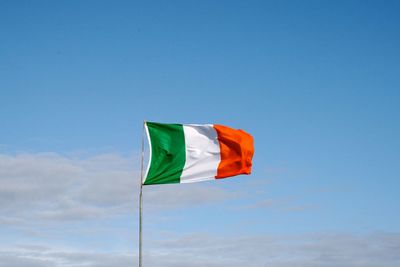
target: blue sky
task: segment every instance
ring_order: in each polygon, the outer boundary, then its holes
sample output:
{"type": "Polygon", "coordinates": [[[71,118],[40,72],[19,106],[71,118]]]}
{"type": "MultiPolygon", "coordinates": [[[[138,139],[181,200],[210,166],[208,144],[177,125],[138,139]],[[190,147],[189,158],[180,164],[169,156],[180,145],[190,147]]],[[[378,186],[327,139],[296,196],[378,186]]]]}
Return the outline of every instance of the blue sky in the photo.
{"type": "Polygon", "coordinates": [[[0,266],[86,266],[131,266],[137,258],[137,205],[140,140],[143,120],[186,123],[217,123],[244,129],[255,137],[254,174],[212,183],[145,187],[145,264],[151,266],[277,266],[317,266],[360,267],[399,266],[400,228],[399,192],[400,180],[400,49],[400,3],[395,1],[39,1],[0,1],[0,201],[0,262],[0,266]],[[212,251],[220,251],[217,258],[212,251]]]}

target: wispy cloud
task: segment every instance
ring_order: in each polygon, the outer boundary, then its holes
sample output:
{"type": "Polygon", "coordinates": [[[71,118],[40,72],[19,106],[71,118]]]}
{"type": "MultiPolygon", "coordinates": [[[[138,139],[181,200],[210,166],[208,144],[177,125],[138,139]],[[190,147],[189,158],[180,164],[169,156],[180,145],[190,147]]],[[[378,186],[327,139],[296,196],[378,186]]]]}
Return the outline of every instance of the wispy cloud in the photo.
{"type": "Polygon", "coordinates": [[[333,266],[358,267],[392,267],[399,266],[400,260],[399,250],[400,246],[400,233],[380,233],[367,235],[343,234],[326,234],[292,235],[281,236],[273,235],[245,236],[215,236],[204,233],[185,235],[170,239],[156,242],[152,251],[148,256],[148,260],[151,262],[150,266],[202,266],[229,266],[233,267],[246,266],[262,266],[281,267],[298,266],[329,267],[333,266]]]}
{"type": "Polygon", "coordinates": [[[0,251],[0,267],[64,267],[68,266],[75,267],[81,266],[94,267],[129,266],[133,266],[135,257],[131,254],[125,253],[101,253],[89,251],[56,250],[46,247],[38,247],[38,248],[26,246],[7,250],[0,251]]]}
{"type": "Polygon", "coordinates": [[[81,219],[111,214],[115,211],[122,211],[127,209],[127,203],[133,200],[132,190],[136,188],[135,182],[137,173],[131,166],[133,158],[129,157],[125,158],[117,155],[105,154],[83,159],[67,157],[51,153],[38,154],[0,155],[0,210],[2,214],[7,214],[9,218],[24,218],[57,219],[68,220],[81,219]]]}
{"type": "MultiPolygon", "coordinates": [[[[317,234],[290,236],[236,236],[232,237],[214,236],[203,233],[179,236],[161,241],[148,242],[145,248],[144,262],[146,266],[159,267],[198,267],[202,266],[221,267],[240,267],[244,266],[257,267],[261,266],[278,267],[290,267],[294,266],[307,267],[398,267],[400,262],[400,233],[379,233],[367,235],[341,234],[317,234]]],[[[0,266],[15,267],[19,266],[30,267],[66,266],[109,267],[115,266],[124,267],[133,266],[137,260],[137,254],[125,251],[115,252],[98,252],[86,250],[58,249],[34,245],[21,245],[6,249],[0,249],[0,266]]]]}
{"type": "MultiPolygon", "coordinates": [[[[69,156],[52,153],[26,154],[13,155],[0,154],[0,223],[5,227],[19,227],[20,231],[13,236],[2,237],[4,241],[0,247],[0,267],[73,267],[83,266],[90,267],[133,266],[137,261],[136,247],[120,246],[109,251],[101,246],[95,248],[95,235],[112,242],[112,238],[127,239],[133,232],[126,233],[127,229],[111,227],[88,229],[87,224],[66,226],[65,221],[83,221],[94,218],[112,218],[126,214],[137,214],[139,179],[137,159],[136,155],[124,156],[112,153],[95,155],[87,157],[69,156]],[[58,246],[68,239],[57,241],[55,236],[60,236],[61,228],[53,225],[61,225],[63,235],[83,236],[92,242],[85,244],[65,243],[63,247],[58,246]],[[17,236],[25,236],[28,231],[31,238],[13,238],[17,236]],[[33,221],[39,222],[33,226],[29,224],[33,221]],[[52,227],[43,227],[47,223],[52,227]]],[[[271,235],[246,236],[234,235],[217,236],[207,233],[177,234],[180,230],[176,229],[161,238],[150,238],[145,241],[145,266],[162,267],[240,267],[244,266],[255,267],[263,266],[274,267],[400,267],[400,233],[380,233],[367,235],[337,234],[289,235],[285,236],[271,235]]],[[[146,211],[153,212],[179,208],[184,208],[241,198],[244,196],[204,182],[204,184],[180,185],[180,190],[176,190],[176,185],[156,186],[145,187],[146,211]]],[[[291,208],[291,201],[280,203],[279,199],[263,198],[244,208],[259,209],[277,207],[291,208]]],[[[4,229],[2,233],[11,234],[4,229]]]]}

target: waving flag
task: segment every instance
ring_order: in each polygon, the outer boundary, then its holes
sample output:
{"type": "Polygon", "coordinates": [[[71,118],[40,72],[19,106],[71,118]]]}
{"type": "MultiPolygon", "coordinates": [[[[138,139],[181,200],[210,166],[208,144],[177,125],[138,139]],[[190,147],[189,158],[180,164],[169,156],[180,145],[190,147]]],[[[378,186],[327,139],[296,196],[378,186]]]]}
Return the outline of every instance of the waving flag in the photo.
{"type": "Polygon", "coordinates": [[[177,183],[186,183],[225,178],[241,174],[251,174],[252,160],[254,150],[252,136],[242,130],[233,129],[225,126],[213,124],[198,125],[194,124],[167,124],[151,122],[146,122],[145,127],[150,147],[150,153],[149,164],[143,181],[143,185],[177,183]]]}

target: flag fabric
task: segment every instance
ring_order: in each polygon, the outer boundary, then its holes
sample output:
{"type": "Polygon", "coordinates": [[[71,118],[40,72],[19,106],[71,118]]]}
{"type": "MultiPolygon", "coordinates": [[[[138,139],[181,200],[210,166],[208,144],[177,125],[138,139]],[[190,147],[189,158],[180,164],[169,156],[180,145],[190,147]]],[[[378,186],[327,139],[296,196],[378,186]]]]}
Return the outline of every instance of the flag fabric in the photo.
{"type": "Polygon", "coordinates": [[[149,157],[149,163],[143,181],[143,185],[178,183],[186,183],[225,178],[241,174],[251,174],[252,160],[254,150],[252,136],[242,130],[233,129],[222,125],[210,124],[199,125],[195,124],[169,124],[150,122],[146,122],[145,127],[150,148],[149,157]]]}

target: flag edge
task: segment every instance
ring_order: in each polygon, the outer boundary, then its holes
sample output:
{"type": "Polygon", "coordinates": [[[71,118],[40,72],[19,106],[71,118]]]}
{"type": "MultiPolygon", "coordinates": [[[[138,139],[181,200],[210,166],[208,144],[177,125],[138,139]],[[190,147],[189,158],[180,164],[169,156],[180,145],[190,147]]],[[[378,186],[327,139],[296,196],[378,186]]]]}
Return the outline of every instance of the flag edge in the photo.
{"type": "Polygon", "coordinates": [[[145,174],[143,178],[142,184],[145,185],[145,182],[147,178],[149,171],[151,163],[152,156],[152,152],[151,139],[148,128],[147,121],[145,123],[145,129],[147,137],[149,150],[149,159],[147,165],[145,174]]]}

